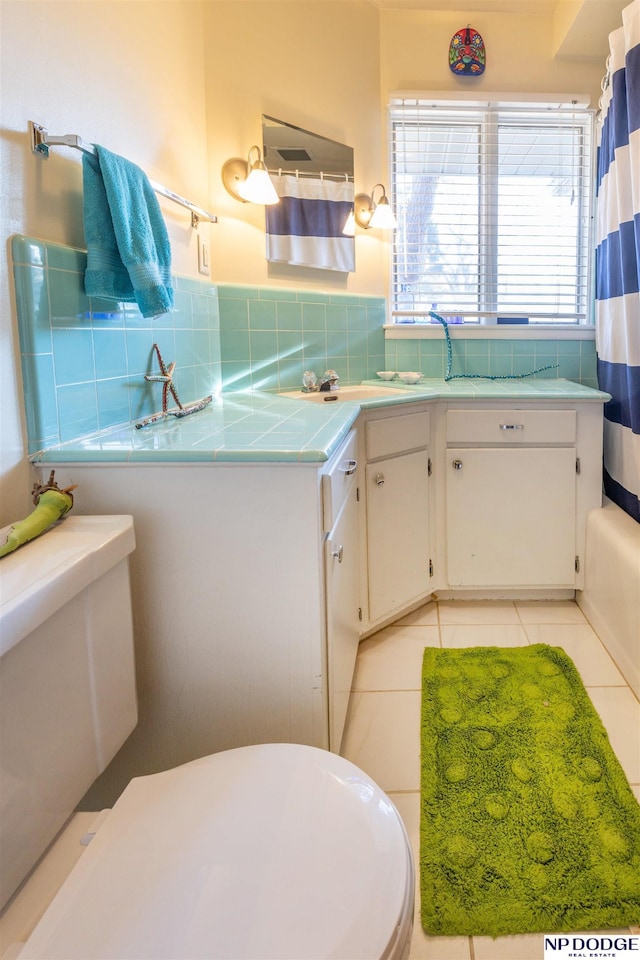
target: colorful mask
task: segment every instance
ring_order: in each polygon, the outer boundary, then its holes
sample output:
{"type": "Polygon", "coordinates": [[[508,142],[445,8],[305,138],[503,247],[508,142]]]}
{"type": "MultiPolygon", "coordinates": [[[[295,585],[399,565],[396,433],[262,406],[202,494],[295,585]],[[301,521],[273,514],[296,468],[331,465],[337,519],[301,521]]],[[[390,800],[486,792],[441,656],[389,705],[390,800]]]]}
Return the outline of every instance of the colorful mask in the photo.
{"type": "Polygon", "coordinates": [[[474,28],[468,26],[456,32],[451,41],[449,51],[449,62],[450,70],[455,74],[465,76],[479,76],[484,72],[486,57],[485,46],[482,37],[474,28]]]}

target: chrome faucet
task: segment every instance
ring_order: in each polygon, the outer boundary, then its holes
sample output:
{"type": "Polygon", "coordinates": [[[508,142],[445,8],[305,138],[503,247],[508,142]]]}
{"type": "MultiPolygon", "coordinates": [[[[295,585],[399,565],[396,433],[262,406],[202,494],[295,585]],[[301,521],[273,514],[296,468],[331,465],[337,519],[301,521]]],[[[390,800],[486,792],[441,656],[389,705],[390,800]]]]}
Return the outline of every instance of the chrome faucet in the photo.
{"type": "Polygon", "coordinates": [[[333,370],[326,370],[323,376],[319,379],[313,371],[305,371],[302,379],[304,392],[319,392],[317,391],[327,392],[333,389],[337,389],[336,385],[339,379],[338,374],[333,370]]]}
{"type": "Polygon", "coordinates": [[[334,370],[326,370],[319,382],[319,391],[327,392],[333,389],[337,389],[337,384],[339,377],[334,370]]]}

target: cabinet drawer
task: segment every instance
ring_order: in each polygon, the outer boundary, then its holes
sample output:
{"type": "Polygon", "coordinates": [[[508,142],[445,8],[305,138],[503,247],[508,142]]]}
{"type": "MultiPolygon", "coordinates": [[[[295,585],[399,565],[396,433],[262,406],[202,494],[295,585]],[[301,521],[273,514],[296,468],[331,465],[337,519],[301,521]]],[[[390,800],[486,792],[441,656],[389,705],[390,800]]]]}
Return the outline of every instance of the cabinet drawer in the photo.
{"type": "Polygon", "coordinates": [[[502,409],[500,410],[448,410],[447,415],[447,443],[489,443],[493,445],[504,443],[532,444],[573,443],[576,437],[576,410],[550,410],[502,409]]]}
{"type": "Polygon", "coordinates": [[[355,429],[349,435],[341,448],[322,476],[323,526],[325,532],[331,531],[338,516],[341,508],[355,481],[355,475],[357,467],[357,435],[355,429]]]}
{"type": "Polygon", "coordinates": [[[367,421],[365,428],[366,452],[368,460],[389,456],[425,447],[429,444],[430,415],[428,411],[415,413],[399,415],[392,417],[367,421]]]}

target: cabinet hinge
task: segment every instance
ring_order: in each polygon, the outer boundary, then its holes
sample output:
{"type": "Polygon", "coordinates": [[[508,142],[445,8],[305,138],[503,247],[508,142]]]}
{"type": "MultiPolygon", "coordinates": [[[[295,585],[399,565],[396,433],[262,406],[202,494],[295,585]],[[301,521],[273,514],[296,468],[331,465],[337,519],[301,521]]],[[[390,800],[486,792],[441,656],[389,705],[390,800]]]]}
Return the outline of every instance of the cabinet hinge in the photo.
{"type": "Polygon", "coordinates": [[[434,572],[434,567],[433,562],[430,558],[429,563],[429,576],[433,578],[434,572]]]}
{"type": "Polygon", "coordinates": [[[576,555],[575,558],[575,572],[578,573],[580,572],[580,559],[578,555],[576,555]]]}
{"type": "Polygon", "coordinates": [[[432,474],[432,462],[431,458],[428,458],[428,476],[430,477],[432,474]]]}
{"type": "Polygon", "coordinates": [[[579,457],[577,457],[576,460],[576,474],[580,476],[581,470],[581,462],[579,457]]]}
{"type": "Polygon", "coordinates": [[[363,617],[362,613],[362,609],[360,606],[358,609],[358,620],[361,621],[362,621],[363,617]]]}

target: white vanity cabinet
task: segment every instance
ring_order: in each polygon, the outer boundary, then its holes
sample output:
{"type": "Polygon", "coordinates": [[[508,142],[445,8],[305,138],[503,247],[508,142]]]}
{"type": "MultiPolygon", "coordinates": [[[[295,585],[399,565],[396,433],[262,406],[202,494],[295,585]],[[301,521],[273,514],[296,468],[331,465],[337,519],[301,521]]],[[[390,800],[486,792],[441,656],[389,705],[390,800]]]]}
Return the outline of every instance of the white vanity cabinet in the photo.
{"type": "MultiPolygon", "coordinates": [[[[74,514],[132,514],[137,544],[130,563],[140,722],[104,776],[97,782],[87,803],[109,806],[132,777],[156,772],[217,751],[259,742],[294,742],[338,750],[359,635],[357,565],[355,437],[352,433],[328,462],[231,462],[214,464],[181,462],[56,464],[56,480],[62,487],[76,482],[74,514]]],[[[40,465],[38,476],[48,477],[49,464],[40,465]]]]}
{"type": "Polygon", "coordinates": [[[404,406],[392,413],[387,409],[366,414],[360,427],[362,450],[366,459],[364,491],[364,535],[366,542],[366,617],[362,626],[367,629],[387,619],[429,592],[431,565],[430,554],[429,490],[430,462],[429,450],[430,434],[430,411],[423,406],[408,412],[404,406]]]}
{"type": "Polygon", "coordinates": [[[450,404],[446,414],[446,567],[448,588],[574,588],[580,585],[586,511],[600,503],[601,406],[594,404],[572,405],[501,404],[474,403],[473,407],[450,404]]]}
{"type": "Polygon", "coordinates": [[[353,430],[322,476],[323,523],[325,532],[324,551],[328,697],[329,749],[339,753],[343,733],[359,641],[358,597],[359,583],[357,453],[357,435],[353,430]]]}

